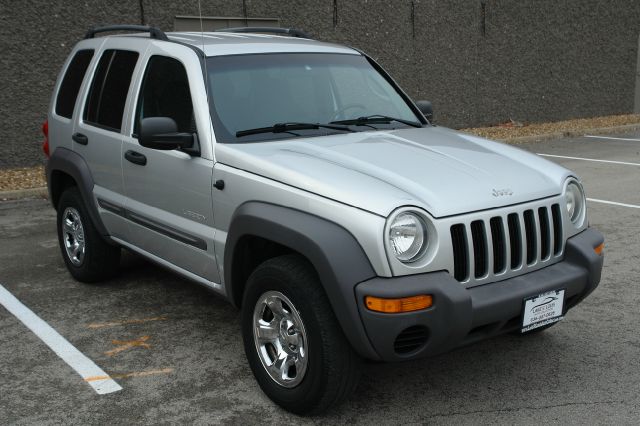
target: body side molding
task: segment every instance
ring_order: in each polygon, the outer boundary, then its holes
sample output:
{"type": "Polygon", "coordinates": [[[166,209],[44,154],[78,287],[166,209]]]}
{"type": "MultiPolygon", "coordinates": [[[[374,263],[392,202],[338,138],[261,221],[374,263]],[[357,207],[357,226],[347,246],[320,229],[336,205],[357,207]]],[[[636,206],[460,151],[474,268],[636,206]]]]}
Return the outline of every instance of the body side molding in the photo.
{"type": "Polygon", "coordinates": [[[111,212],[146,228],[188,245],[190,245],[204,251],[207,251],[207,243],[202,239],[172,227],[165,225],[147,217],[133,212],[125,208],[102,199],[98,198],[98,204],[101,208],[111,212]]]}

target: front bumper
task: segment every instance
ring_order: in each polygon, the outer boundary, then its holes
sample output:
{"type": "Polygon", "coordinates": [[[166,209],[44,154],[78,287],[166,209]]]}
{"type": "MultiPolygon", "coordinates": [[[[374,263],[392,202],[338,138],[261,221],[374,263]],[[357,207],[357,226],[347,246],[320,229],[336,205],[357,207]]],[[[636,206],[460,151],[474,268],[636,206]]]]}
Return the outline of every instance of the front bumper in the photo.
{"type": "Polygon", "coordinates": [[[590,228],[567,240],[563,261],[539,270],[502,281],[470,288],[466,288],[445,271],[392,278],[376,278],[360,283],[355,290],[360,315],[370,342],[382,361],[397,361],[433,355],[504,333],[520,329],[523,299],[553,290],[565,289],[564,313],[577,304],[595,289],[599,283],[603,264],[603,256],[596,254],[593,249],[603,242],[603,236],[594,229],[590,228]],[[375,296],[385,298],[395,298],[412,296],[418,294],[429,294],[433,296],[433,306],[425,310],[399,314],[387,314],[370,311],[364,305],[365,296],[375,296]],[[405,342],[415,343],[423,342],[413,349],[407,351],[405,342]]]}

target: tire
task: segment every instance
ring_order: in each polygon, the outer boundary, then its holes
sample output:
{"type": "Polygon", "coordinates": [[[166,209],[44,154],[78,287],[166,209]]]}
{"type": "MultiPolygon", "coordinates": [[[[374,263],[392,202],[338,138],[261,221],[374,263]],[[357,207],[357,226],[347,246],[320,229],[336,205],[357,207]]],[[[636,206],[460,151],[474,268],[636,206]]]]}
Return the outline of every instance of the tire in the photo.
{"type": "Polygon", "coordinates": [[[120,259],[120,248],[106,242],[96,229],[91,220],[86,207],[80,194],[76,187],[70,187],[61,194],[57,209],[57,224],[58,240],[62,255],[68,270],[76,280],[87,283],[99,282],[112,277],[117,273],[120,259]]]}
{"type": "Polygon", "coordinates": [[[345,399],[354,391],[360,376],[361,361],[348,342],[341,329],[325,293],[313,268],[305,259],[298,255],[284,255],[266,261],[255,269],[248,280],[242,303],[242,329],[245,351],[249,364],[258,383],[265,394],[277,404],[286,410],[299,415],[313,415],[321,413],[345,399]],[[278,372],[279,380],[272,377],[266,365],[285,350],[292,332],[294,341],[292,358],[297,359],[292,369],[286,369],[286,378],[278,372]],[[257,339],[254,325],[260,318],[263,324],[278,324],[275,345],[257,339]],[[276,313],[278,298],[281,303],[283,315],[276,313]],[[272,311],[264,301],[270,301],[276,308],[272,311]],[[277,345],[283,346],[278,352],[277,345]]]}

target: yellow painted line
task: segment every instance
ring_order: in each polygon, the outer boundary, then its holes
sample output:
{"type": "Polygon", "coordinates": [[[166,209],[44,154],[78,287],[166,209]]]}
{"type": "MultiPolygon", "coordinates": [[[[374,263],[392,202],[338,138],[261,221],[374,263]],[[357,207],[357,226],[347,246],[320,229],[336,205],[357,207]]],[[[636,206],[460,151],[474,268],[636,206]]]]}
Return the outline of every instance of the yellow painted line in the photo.
{"type": "Polygon", "coordinates": [[[117,374],[113,374],[110,376],[98,376],[88,377],[84,380],[88,382],[104,380],[109,377],[114,378],[121,379],[135,377],[144,377],[153,375],[166,374],[172,373],[175,370],[171,368],[165,368],[163,369],[146,371],[126,373],[117,374]]]}
{"type": "Polygon", "coordinates": [[[117,326],[132,324],[136,324],[155,321],[163,321],[169,318],[165,316],[160,316],[158,317],[145,318],[137,319],[123,320],[119,321],[100,323],[92,323],[87,325],[87,328],[94,329],[117,326]]]}
{"type": "Polygon", "coordinates": [[[129,341],[112,340],[112,344],[116,345],[117,347],[104,353],[108,356],[113,356],[125,350],[130,349],[136,347],[142,347],[148,349],[152,346],[146,342],[150,339],[150,336],[143,336],[139,338],[129,341]]]}

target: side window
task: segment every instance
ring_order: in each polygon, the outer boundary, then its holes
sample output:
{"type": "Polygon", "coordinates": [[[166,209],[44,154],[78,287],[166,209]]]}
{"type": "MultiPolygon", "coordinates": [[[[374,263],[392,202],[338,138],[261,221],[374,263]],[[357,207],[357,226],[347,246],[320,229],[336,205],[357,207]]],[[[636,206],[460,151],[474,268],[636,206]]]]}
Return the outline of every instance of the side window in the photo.
{"type": "Polygon", "coordinates": [[[93,125],[115,131],[121,131],[123,114],[127,95],[138,56],[137,52],[121,50],[105,50],[98,64],[91,87],[89,91],[83,117],[84,121],[93,125]]]}
{"type": "Polygon", "coordinates": [[[140,123],[143,118],[154,117],[170,117],[177,123],[178,132],[191,133],[196,133],[197,131],[187,75],[184,66],[178,60],[162,56],[152,56],[147,66],[137,106],[134,130],[134,135],[137,135],[140,123]]]}
{"type": "Polygon", "coordinates": [[[68,118],[72,118],[73,112],[78,94],[81,85],[87,69],[94,54],[94,50],[79,50],[74,56],[70,62],[62,81],[57,95],[56,102],[55,111],[57,115],[68,118]]]}

